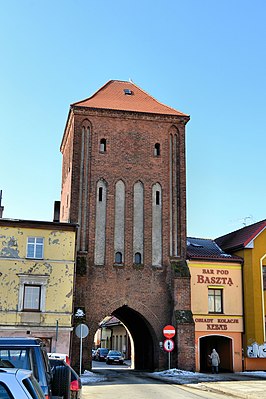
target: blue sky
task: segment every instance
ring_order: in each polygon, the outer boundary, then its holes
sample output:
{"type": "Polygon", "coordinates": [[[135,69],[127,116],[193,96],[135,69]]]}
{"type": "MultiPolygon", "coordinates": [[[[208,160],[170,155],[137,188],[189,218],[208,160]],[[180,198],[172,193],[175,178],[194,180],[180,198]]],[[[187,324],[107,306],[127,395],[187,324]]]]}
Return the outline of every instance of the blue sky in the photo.
{"type": "Polygon", "coordinates": [[[89,96],[110,79],[126,80],[130,79],[160,101],[190,115],[191,119],[187,126],[187,202],[188,236],[214,238],[250,223],[266,218],[265,204],[266,192],[265,176],[266,168],[265,100],[266,90],[266,2],[262,0],[165,0],[111,0],[44,0],[0,0],[0,48],[1,52],[0,75],[0,169],[0,188],[3,192],[4,217],[25,219],[52,220],[54,200],[60,200],[61,178],[61,154],[59,148],[70,104],[89,96]]]}

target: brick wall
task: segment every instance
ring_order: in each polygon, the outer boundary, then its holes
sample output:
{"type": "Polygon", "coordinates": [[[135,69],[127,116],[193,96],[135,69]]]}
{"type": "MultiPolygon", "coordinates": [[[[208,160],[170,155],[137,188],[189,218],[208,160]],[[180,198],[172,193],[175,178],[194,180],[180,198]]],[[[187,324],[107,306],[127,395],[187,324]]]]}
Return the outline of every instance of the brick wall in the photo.
{"type": "MultiPolygon", "coordinates": [[[[190,292],[187,288],[180,297],[175,294],[174,274],[170,264],[169,252],[170,226],[169,220],[170,208],[169,162],[169,146],[170,134],[174,129],[179,135],[179,141],[176,172],[178,189],[174,187],[176,212],[178,219],[179,254],[181,259],[185,259],[186,245],[186,192],[185,169],[185,124],[189,118],[178,116],[154,115],[73,107],[65,133],[61,150],[63,154],[63,178],[61,202],[61,209],[67,209],[67,199],[69,195],[69,222],[80,222],[80,238],[85,237],[86,249],[77,247],[84,259],[83,276],[79,275],[76,281],[75,306],[85,307],[86,313],[86,321],[90,328],[90,336],[86,341],[88,350],[99,322],[106,316],[125,305],[137,312],[149,324],[154,346],[154,368],[160,368],[167,359],[159,353],[159,342],[163,340],[162,333],[163,327],[173,320],[174,300],[181,301],[182,305],[190,307],[190,292]],[[96,187],[98,179],[103,179],[107,182],[106,259],[104,266],[94,266],[94,259],[96,195],[96,187]],[[140,180],[144,186],[144,260],[140,268],[133,264],[133,185],[140,180]],[[122,266],[114,266],[114,231],[115,183],[121,179],[125,184],[125,260],[122,266]],[[151,203],[152,193],[152,185],[158,182],[161,186],[163,202],[162,211],[162,242],[163,260],[161,268],[152,267],[152,207],[151,203]],[[106,152],[102,153],[98,150],[102,138],[106,139],[106,152]],[[90,140],[87,144],[82,133],[82,128],[89,129],[90,140]],[[161,156],[154,156],[154,143],[160,143],[161,156]],[[84,163],[81,159],[81,153],[84,158],[84,163]]],[[[186,332],[179,336],[182,344],[191,331],[184,327],[186,332]]],[[[74,353],[79,342],[74,339],[73,343],[74,353]]],[[[192,362],[184,356],[182,361],[187,362],[192,362]]]]}

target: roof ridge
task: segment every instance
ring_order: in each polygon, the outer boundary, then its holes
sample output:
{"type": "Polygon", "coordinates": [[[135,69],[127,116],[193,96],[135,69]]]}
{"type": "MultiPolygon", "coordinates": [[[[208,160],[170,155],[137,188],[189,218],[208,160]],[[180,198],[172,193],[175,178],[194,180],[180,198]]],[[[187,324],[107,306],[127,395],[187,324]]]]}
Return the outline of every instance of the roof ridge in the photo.
{"type": "Polygon", "coordinates": [[[208,240],[214,241],[214,239],[210,238],[205,238],[197,237],[187,236],[187,239],[190,239],[188,238],[193,239],[208,240]]]}
{"type": "Polygon", "coordinates": [[[90,96],[85,98],[85,99],[77,101],[71,104],[71,106],[73,106],[77,104],[88,100],[92,98],[100,91],[106,86],[110,84],[112,82],[116,80],[110,80],[108,81],[98,89],[90,96]]]}
{"type": "MultiPolygon", "coordinates": [[[[255,226],[256,225],[261,225],[265,224],[266,226],[266,219],[264,219],[262,220],[249,225],[243,227],[236,230],[234,230],[230,232],[216,238],[215,239],[215,240],[220,239],[229,235],[232,234],[238,233],[238,232],[246,230],[255,226]]],[[[260,230],[260,228],[257,229],[260,230]]]]}
{"type": "Polygon", "coordinates": [[[146,91],[144,90],[132,81],[130,83],[137,87],[140,90],[148,96],[152,98],[153,100],[159,104],[164,106],[174,111],[177,111],[181,113],[185,116],[189,116],[189,115],[182,112],[177,109],[174,108],[163,103],[159,101],[154,97],[146,91]]]}

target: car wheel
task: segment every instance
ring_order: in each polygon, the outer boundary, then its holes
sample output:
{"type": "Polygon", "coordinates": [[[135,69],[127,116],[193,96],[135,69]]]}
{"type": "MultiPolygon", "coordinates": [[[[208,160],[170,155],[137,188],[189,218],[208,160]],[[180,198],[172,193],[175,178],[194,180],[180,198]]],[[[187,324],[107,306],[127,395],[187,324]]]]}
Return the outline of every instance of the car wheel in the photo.
{"type": "Polygon", "coordinates": [[[70,370],[68,367],[62,366],[56,366],[55,369],[53,377],[52,386],[52,390],[53,396],[61,396],[65,399],[70,399],[70,389],[71,375],[70,370]]]}

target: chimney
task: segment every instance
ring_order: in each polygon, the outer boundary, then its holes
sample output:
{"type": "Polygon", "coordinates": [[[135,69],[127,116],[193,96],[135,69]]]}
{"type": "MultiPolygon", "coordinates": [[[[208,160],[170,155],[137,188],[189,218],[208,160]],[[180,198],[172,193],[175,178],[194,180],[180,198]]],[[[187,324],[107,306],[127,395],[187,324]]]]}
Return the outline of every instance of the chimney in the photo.
{"type": "Polygon", "coordinates": [[[59,222],[60,220],[60,201],[54,201],[54,213],[53,222],[59,222]]]}
{"type": "Polygon", "coordinates": [[[2,198],[2,190],[0,190],[0,218],[2,218],[3,214],[4,208],[1,204],[2,198]]]}

